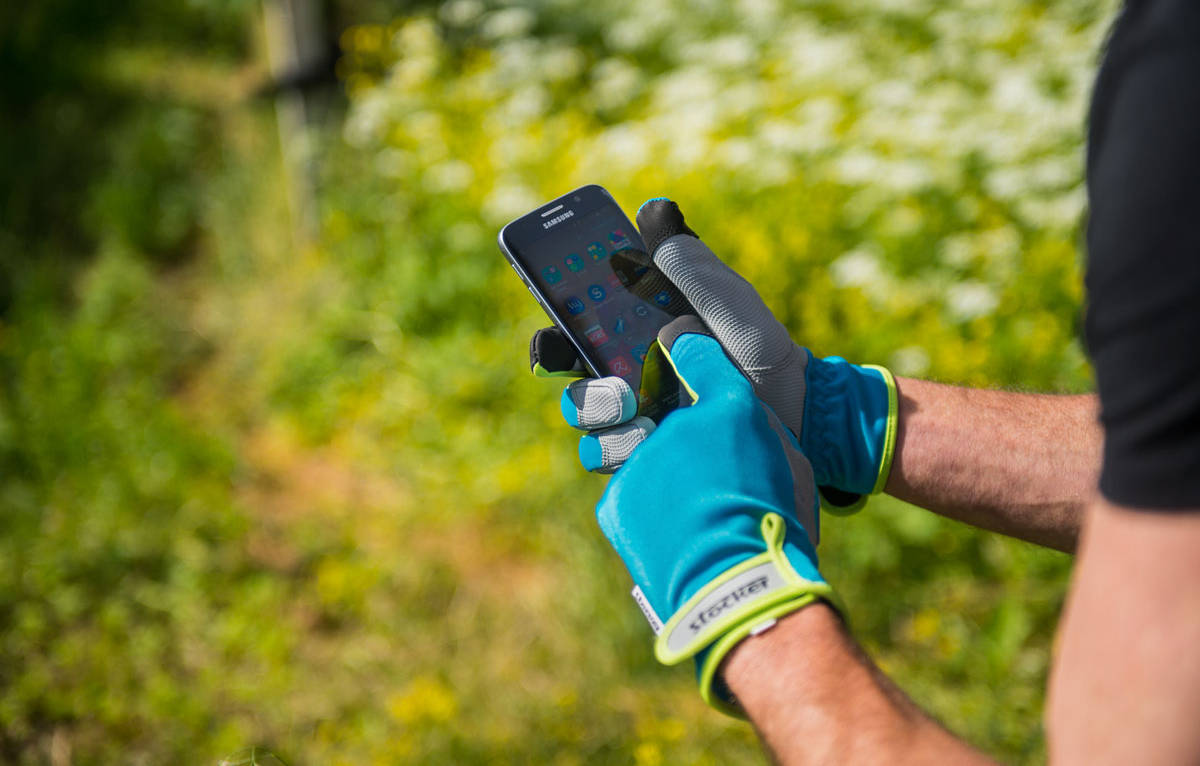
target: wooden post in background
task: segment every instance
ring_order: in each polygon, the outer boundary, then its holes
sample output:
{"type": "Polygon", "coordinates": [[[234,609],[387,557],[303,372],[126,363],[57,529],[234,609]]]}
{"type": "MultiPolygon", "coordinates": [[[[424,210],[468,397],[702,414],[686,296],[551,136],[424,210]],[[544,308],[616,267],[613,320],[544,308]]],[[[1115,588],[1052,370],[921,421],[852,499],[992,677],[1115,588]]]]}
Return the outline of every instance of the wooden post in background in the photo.
{"type": "MultiPolygon", "coordinates": [[[[317,234],[316,173],[314,150],[315,111],[304,90],[298,87],[280,87],[275,96],[275,109],[293,231],[298,246],[311,242],[317,234]]],[[[309,71],[322,63],[327,54],[323,15],[320,0],[264,0],[263,6],[268,58],[272,78],[277,83],[283,83],[296,73],[309,71]]]]}

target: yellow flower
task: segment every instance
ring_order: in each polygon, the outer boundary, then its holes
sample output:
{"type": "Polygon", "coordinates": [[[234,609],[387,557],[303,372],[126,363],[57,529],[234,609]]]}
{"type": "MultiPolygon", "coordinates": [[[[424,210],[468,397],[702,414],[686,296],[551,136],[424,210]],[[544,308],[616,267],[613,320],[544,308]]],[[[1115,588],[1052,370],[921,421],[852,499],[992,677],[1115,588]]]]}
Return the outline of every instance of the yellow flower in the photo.
{"type": "Polygon", "coordinates": [[[435,723],[444,723],[450,720],[456,715],[458,708],[457,699],[452,689],[437,679],[430,676],[422,676],[413,680],[404,691],[391,697],[388,702],[388,709],[393,718],[405,724],[412,724],[424,722],[435,723]]]}

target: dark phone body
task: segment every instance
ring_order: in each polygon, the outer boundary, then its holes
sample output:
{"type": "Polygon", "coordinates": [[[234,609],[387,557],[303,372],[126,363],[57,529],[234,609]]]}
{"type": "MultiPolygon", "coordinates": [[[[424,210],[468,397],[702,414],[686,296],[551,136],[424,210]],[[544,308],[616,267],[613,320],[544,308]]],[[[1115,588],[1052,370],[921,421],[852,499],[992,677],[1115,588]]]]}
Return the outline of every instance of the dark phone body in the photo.
{"type": "Polygon", "coordinates": [[[673,378],[651,349],[659,329],[674,318],[692,310],[675,287],[654,267],[638,231],[607,191],[597,185],[586,185],[555,199],[503,226],[498,238],[500,249],[541,307],[571,342],[593,376],[622,376],[639,396],[639,412],[656,420],[678,404],[678,387],[665,378],[673,378]]]}

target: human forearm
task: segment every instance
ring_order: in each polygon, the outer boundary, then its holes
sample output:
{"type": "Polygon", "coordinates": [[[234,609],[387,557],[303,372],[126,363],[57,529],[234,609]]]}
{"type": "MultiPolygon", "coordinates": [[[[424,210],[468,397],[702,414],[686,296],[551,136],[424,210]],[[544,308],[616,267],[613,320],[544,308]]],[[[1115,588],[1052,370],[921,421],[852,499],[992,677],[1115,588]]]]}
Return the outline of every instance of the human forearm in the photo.
{"type": "Polygon", "coordinates": [[[723,666],[724,680],[743,707],[776,760],[783,764],[836,763],[883,763],[904,764],[927,763],[991,763],[988,759],[951,735],[920,710],[874,666],[851,639],[833,610],[820,602],[795,612],[761,635],[747,638],[730,653],[723,666]]]}
{"type": "Polygon", "coordinates": [[[1195,712],[1200,706],[1200,612],[1200,509],[1157,511],[1127,509],[1097,497],[1091,505],[1058,638],[1058,650],[1047,701],[1046,717],[1050,762],[1057,764],[1169,764],[1200,763],[1200,736],[1195,725],[1195,712]]]}
{"type": "Polygon", "coordinates": [[[1083,510],[1095,487],[1103,435],[1096,418],[1096,397],[1031,394],[963,388],[899,377],[899,427],[895,455],[885,492],[950,518],[1068,552],[1074,550],[1083,510]]]}

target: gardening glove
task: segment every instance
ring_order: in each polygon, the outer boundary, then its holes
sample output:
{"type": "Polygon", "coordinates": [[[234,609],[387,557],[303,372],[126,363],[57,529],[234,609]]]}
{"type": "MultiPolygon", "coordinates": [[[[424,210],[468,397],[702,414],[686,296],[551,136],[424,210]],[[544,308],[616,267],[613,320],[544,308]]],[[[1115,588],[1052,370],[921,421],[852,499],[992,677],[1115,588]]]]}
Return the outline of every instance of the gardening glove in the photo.
{"type": "Polygon", "coordinates": [[[702,699],[725,713],[742,715],[716,674],[724,657],[742,638],[769,629],[779,618],[819,599],[834,602],[833,591],[818,571],[815,551],[818,517],[812,470],[793,435],[755,394],[752,386],[697,317],[682,317],[660,330],[657,342],[693,402],[666,415],[656,430],[637,447],[610,481],[596,509],[600,527],[623,560],[634,582],[633,595],[656,633],[655,657],[670,666],[694,657],[702,699]]]}
{"type": "MultiPolygon", "coordinates": [[[[898,402],[893,375],[883,367],[854,365],[839,357],[818,358],[795,343],[749,283],[720,261],[687,225],[676,203],[661,197],[644,202],[635,219],[652,258],[648,272],[673,283],[753,385],[756,393],[797,437],[812,466],[826,511],[849,514],[864,506],[867,496],[882,491],[888,477],[896,441],[898,402]]],[[[599,461],[583,461],[588,470],[612,472],[647,433],[646,422],[630,424],[636,410],[636,397],[625,383],[606,379],[584,379],[571,384],[563,395],[563,413],[571,423],[570,407],[575,406],[577,425],[583,429],[626,424],[601,439],[599,461]]],[[[547,328],[536,333],[531,343],[531,366],[536,374],[586,375],[571,345],[556,328],[547,328]]]]}

